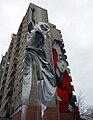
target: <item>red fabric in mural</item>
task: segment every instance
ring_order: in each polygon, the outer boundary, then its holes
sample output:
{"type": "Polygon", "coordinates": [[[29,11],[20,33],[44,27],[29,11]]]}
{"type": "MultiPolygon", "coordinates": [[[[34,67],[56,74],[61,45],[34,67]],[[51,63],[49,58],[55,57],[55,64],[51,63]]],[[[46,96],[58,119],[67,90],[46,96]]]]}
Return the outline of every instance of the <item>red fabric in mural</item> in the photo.
{"type": "Polygon", "coordinates": [[[69,100],[69,98],[68,91],[64,89],[64,90],[59,88],[58,86],[57,88],[58,96],[67,104],[69,100]]]}
{"type": "Polygon", "coordinates": [[[68,87],[71,80],[71,78],[66,70],[64,77],[63,84],[63,86],[61,87],[66,88],[68,87]]]}
{"type": "Polygon", "coordinates": [[[72,86],[70,80],[71,82],[71,77],[69,75],[67,71],[66,70],[63,81],[62,88],[68,91],[69,94],[72,94],[72,86]]]}
{"type": "MultiPolygon", "coordinates": [[[[65,113],[70,113],[71,112],[68,108],[68,103],[70,99],[70,97],[72,93],[72,86],[70,82],[71,81],[71,77],[69,75],[67,71],[65,71],[64,74],[64,76],[62,80],[62,86],[60,87],[58,83],[57,86],[57,91],[58,95],[61,99],[63,101],[59,101],[59,106],[60,112],[65,113]]],[[[56,72],[56,70],[58,58],[58,54],[56,50],[53,50],[53,54],[54,64],[55,74],[56,72]]]]}
{"type": "Polygon", "coordinates": [[[58,54],[56,50],[54,48],[53,52],[53,56],[54,64],[54,69],[56,73],[57,62],[58,60],[58,54]]]}
{"type": "Polygon", "coordinates": [[[68,104],[66,104],[62,101],[59,101],[59,109],[61,113],[71,113],[71,112],[68,108],[68,104]]]}
{"type": "Polygon", "coordinates": [[[57,87],[58,97],[59,95],[62,100],[63,101],[59,101],[59,106],[60,112],[65,113],[70,113],[71,112],[68,108],[68,103],[72,94],[72,86],[70,82],[71,78],[68,73],[67,70],[64,75],[62,86],[61,90],[59,87],[57,87]]]}

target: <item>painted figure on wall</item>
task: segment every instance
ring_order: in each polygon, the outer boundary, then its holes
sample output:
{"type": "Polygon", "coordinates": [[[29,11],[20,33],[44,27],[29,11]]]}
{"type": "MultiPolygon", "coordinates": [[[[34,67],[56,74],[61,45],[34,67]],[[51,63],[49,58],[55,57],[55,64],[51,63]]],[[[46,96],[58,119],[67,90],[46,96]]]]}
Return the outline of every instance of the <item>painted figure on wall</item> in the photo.
{"type": "Polygon", "coordinates": [[[68,113],[73,112],[75,106],[75,102],[73,100],[73,95],[72,91],[71,78],[69,75],[67,67],[68,62],[67,64],[65,53],[64,55],[65,51],[64,48],[63,50],[64,44],[61,42],[63,41],[55,40],[53,42],[53,51],[54,67],[56,76],[57,86],[58,99],[59,103],[59,108],[61,113],[68,113]]]}
{"type": "Polygon", "coordinates": [[[28,103],[29,105],[29,99],[31,92],[32,83],[35,82],[39,83],[40,81],[41,85],[40,102],[42,110],[42,115],[43,117],[43,113],[47,106],[47,102],[51,101],[53,98],[55,94],[56,90],[56,82],[53,68],[52,63],[48,61],[43,47],[44,47],[44,43],[46,39],[49,35],[50,29],[48,24],[43,22],[36,22],[34,15],[35,13],[35,9],[33,8],[31,9],[32,13],[32,17],[31,21],[28,26],[28,32],[26,37],[27,41],[25,56],[24,67],[24,78],[23,82],[22,97],[22,106],[23,104],[22,111],[22,120],[25,120],[25,115],[27,108],[28,103]],[[35,76],[33,79],[33,74],[35,74],[35,76]]]}

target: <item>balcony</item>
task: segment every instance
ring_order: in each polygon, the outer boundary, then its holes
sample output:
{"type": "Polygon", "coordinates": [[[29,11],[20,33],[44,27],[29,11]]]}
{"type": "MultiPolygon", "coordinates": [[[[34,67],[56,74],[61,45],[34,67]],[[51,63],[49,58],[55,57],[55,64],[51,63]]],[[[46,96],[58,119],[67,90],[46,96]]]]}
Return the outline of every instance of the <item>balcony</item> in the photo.
{"type": "Polygon", "coordinates": [[[13,86],[9,86],[9,88],[7,92],[7,96],[12,96],[13,88],[13,86]]]}
{"type": "MultiPolygon", "coordinates": [[[[6,97],[6,98],[2,100],[2,109],[7,109],[7,104],[10,104],[11,102],[11,97],[7,96],[9,97],[6,97]]],[[[8,107],[10,107],[9,105],[8,107]]]]}
{"type": "Polygon", "coordinates": [[[4,95],[2,101],[3,103],[7,101],[8,101],[8,100],[12,95],[13,90],[11,86],[10,88],[9,88],[4,91],[4,95]]]}
{"type": "Polygon", "coordinates": [[[3,93],[0,91],[0,100],[2,100],[3,93]]]}
{"type": "Polygon", "coordinates": [[[66,53],[66,50],[62,48],[61,50],[63,54],[66,53]]]}
{"type": "Polygon", "coordinates": [[[6,103],[5,106],[2,111],[4,117],[9,117],[10,115],[10,108],[9,103],[6,103]]]}

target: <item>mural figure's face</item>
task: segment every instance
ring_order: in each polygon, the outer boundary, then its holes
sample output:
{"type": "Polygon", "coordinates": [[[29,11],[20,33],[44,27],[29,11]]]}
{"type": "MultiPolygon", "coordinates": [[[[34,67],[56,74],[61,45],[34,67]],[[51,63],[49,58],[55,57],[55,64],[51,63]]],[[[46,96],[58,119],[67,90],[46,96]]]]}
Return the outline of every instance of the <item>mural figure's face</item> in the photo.
{"type": "Polygon", "coordinates": [[[33,29],[31,29],[28,40],[29,45],[39,48],[40,48],[43,49],[41,48],[45,45],[44,44],[46,37],[49,33],[50,29],[48,25],[49,24],[47,24],[43,22],[37,22],[33,27],[33,29]]]}
{"type": "Polygon", "coordinates": [[[56,50],[58,54],[62,54],[61,51],[59,44],[58,45],[55,41],[53,44],[53,48],[56,49],[56,50]]]}
{"type": "Polygon", "coordinates": [[[58,44],[54,41],[53,46],[54,50],[55,48],[58,54],[57,69],[58,69],[57,71],[58,74],[58,70],[59,70],[60,73],[66,72],[64,71],[67,69],[67,65],[65,61],[64,61],[62,57],[63,55],[62,56],[63,53],[61,51],[60,45],[58,44]]]}
{"type": "Polygon", "coordinates": [[[47,23],[43,22],[39,22],[34,26],[34,30],[37,31],[41,32],[43,34],[45,39],[46,39],[46,35],[49,34],[50,29],[47,23]]]}
{"type": "Polygon", "coordinates": [[[57,66],[60,72],[61,73],[65,72],[66,68],[67,70],[67,66],[65,62],[66,61],[63,61],[61,56],[58,56],[58,59],[57,66]]]}

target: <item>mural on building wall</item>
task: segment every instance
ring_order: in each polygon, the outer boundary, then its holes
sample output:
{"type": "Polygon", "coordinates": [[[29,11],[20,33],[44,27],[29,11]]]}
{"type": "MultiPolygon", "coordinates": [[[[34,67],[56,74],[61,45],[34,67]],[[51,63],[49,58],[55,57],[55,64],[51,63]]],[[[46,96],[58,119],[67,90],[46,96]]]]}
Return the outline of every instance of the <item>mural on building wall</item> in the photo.
{"type": "Polygon", "coordinates": [[[67,113],[74,112],[76,107],[75,104],[75,102],[73,96],[72,90],[73,86],[71,84],[71,76],[69,74],[67,67],[68,64],[66,60],[66,55],[63,53],[65,53],[65,49],[63,49],[64,45],[62,41],[58,40],[54,40],[53,43],[53,52],[54,66],[56,78],[57,84],[58,102],[59,100],[59,109],[61,113],[67,113]]]}
{"type": "Polygon", "coordinates": [[[33,81],[38,83],[42,83],[40,85],[41,88],[40,99],[42,117],[47,106],[47,102],[51,101],[53,98],[55,94],[56,90],[56,81],[54,73],[54,69],[51,62],[48,61],[44,50],[44,43],[47,37],[48,36],[49,36],[50,29],[48,24],[43,22],[36,22],[34,14],[35,14],[35,9],[33,8],[31,9],[32,13],[32,16],[31,21],[28,26],[28,32],[26,37],[27,41],[25,56],[24,65],[24,77],[23,81],[22,98],[22,120],[26,120],[25,119],[26,114],[27,106],[29,103],[29,98],[31,94],[31,89],[33,81]],[[33,74],[35,74],[35,79],[33,78],[33,74]]]}

